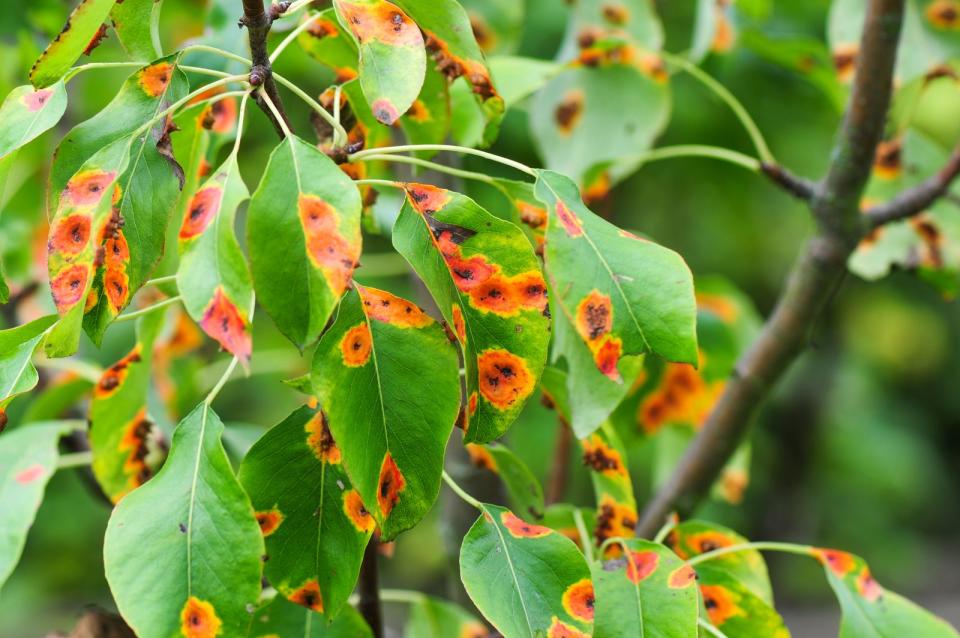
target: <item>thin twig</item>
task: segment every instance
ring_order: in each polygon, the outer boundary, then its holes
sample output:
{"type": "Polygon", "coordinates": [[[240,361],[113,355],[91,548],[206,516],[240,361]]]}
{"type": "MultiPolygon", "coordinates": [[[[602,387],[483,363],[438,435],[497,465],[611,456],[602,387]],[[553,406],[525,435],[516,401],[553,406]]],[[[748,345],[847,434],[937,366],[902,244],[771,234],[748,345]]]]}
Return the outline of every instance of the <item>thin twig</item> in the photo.
{"type": "Polygon", "coordinates": [[[870,228],[875,228],[891,222],[908,218],[921,213],[937,200],[945,195],[953,182],[960,174],[960,144],[954,150],[945,166],[938,173],[919,184],[902,192],[891,200],[870,209],[865,214],[870,228]]]}
{"type": "Polygon", "coordinates": [[[251,85],[257,87],[262,86],[265,94],[272,102],[275,108],[271,110],[263,99],[255,99],[258,105],[272,122],[279,136],[283,138],[289,129],[281,98],[278,92],[272,73],[272,67],[267,47],[267,39],[273,20],[264,10],[263,0],[243,0],[244,13],[240,24],[247,28],[252,60],[249,79],[251,85]]]}

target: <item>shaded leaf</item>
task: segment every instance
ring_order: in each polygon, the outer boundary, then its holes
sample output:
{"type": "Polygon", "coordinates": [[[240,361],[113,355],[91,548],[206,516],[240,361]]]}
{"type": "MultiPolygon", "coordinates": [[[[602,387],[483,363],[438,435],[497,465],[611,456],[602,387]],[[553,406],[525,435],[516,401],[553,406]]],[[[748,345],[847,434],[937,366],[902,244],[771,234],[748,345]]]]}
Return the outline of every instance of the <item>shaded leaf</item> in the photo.
{"type": "Polygon", "coordinates": [[[487,442],[501,436],[510,426],[535,388],[546,359],[549,334],[546,285],[530,243],[519,228],[495,217],[461,194],[421,184],[406,184],[407,200],[394,228],[394,247],[409,261],[428,288],[464,351],[467,402],[464,424],[466,442],[487,442]]]}
{"type": "Polygon", "coordinates": [[[320,402],[328,416],[329,428],[342,453],[348,475],[381,530],[382,540],[389,540],[417,523],[433,504],[438,494],[445,446],[457,415],[460,396],[456,353],[441,327],[413,303],[383,291],[359,287],[345,294],[334,322],[318,343],[313,365],[313,380],[320,402]],[[409,381],[414,378],[422,381],[414,386],[409,381]]]}
{"type": "Polygon", "coordinates": [[[696,17],[689,56],[692,61],[699,61],[711,52],[721,54],[729,52],[737,43],[738,34],[735,25],[735,10],[731,3],[727,3],[720,0],[697,0],[696,7],[696,17]]]}
{"type": "Polygon", "coordinates": [[[7,420],[5,409],[15,397],[29,391],[36,386],[39,376],[31,360],[34,352],[48,330],[57,320],[57,315],[49,315],[23,325],[0,331],[0,433],[7,420]]]}
{"type": "Polygon", "coordinates": [[[200,626],[210,635],[245,636],[261,589],[263,542],[250,502],[235,477],[220,441],[223,425],[218,416],[205,404],[199,405],[176,427],[168,460],[155,478],[122,499],[111,515],[104,542],[105,573],[119,611],[134,631],[143,638],[167,638],[178,633],[195,634],[200,626]]]}
{"type": "MultiPolygon", "coordinates": [[[[447,80],[433,65],[427,67],[424,83],[419,96],[408,111],[399,121],[410,144],[442,144],[446,139],[450,123],[450,110],[447,80]]],[[[417,151],[416,155],[423,158],[429,158],[436,154],[436,151],[417,151]]]]}
{"type": "Polygon", "coordinates": [[[162,55],[162,47],[160,42],[159,25],[161,10],[164,0],[122,0],[116,3],[110,13],[110,20],[121,44],[131,59],[146,62],[154,59],[162,55]]]}
{"type": "Polygon", "coordinates": [[[647,50],[660,50],[664,40],[663,27],[655,9],[655,3],[649,0],[579,0],[574,7],[568,23],[568,28],[560,55],[561,59],[568,60],[574,57],[578,48],[582,47],[584,42],[594,42],[613,37],[626,40],[647,50]]]}
{"type": "Polygon", "coordinates": [[[481,504],[481,515],[464,538],[460,554],[461,578],[470,598],[481,612],[505,638],[535,638],[546,634],[585,637],[591,635],[594,595],[588,566],[573,542],[549,528],[525,523],[507,509],[487,504],[481,504]]]}
{"type": "MultiPolygon", "coordinates": [[[[512,53],[519,48],[523,33],[524,20],[526,12],[524,3],[519,3],[512,0],[463,0],[461,3],[468,13],[472,31],[478,44],[485,54],[504,53],[512,53]]],[[[499,81],[499,76],[494,72],[499,81]]]]}
{"type": "Polygon", "coordinates": [[[543,518],[545,508],[543,491],[539,481],[522,460],[511,450],[502,444],[492,443],[490,444],[467,444],[466,448],[472,462],[478,467],[489,470],[500,477],[506,488],[513,508],[534,519],[543,518]]]}
{"type": "Polygon", "coordinates": [[[248,452],[240,467],[239,478],[250,497],[263,535],[269,559],[265,566],[265,576],[285,598],[324,615],[323,621],[318,615],[315,621],[318,626],[337,615],[355,586],[365,548],[376,523],[347,477],[341,453],[330,432],[323,412],[303,407],[296,411],[261,437],[248,452]]]}
{"type": "Polygon", "coordinates": [[[81,0],[69,17],[62,31],[47,47],[34,64],[30,71],[30,81],[35,88],[44,88],[51,85],[61,78],[73,65],[97,35],[114,5],[115,0],[81,0]]]}
{"type": "Polygon", "coordinates": [[[497,87],[505,103],[506,108],[513,107],[545,85],[549,80],[563,70],[562,66],[554,62],[518,56],[499,56],[490,58],[489,63],[493,74],[497,81],[497,87]]]}
{"type": "Polygon", "coordinates": [[[584,535],[589,541],[590,531],[594,529],[596,525],[595,513],[592,509],[580,508],[564,503],[556,503],[548,506],[545,510],[544,516],[538,523],[546,527],[553,529],[569,539],[583,552],[583,540],[578,526],[582,524],[585,533],[584,535]]]}
{"type": "Polygon", "coordinates": [[[311,26],[299,35],[298,42],[309,56],[332,69],[341,83],[357,76],[359,53],[355,42],[348,32],[339,23],[335,9],[329,8],[318,13],[308,12],[301,21],[311,20],[311,26]]]}
{"type": "Polygon", "coordinates": [[[360,220],[361,206],[360,195],[350,179],[324,154],[314,146],[294,136],[289,136],[274,150],[257,190],[253,195],[248,209],[247,242],[258,302],[270,315],[281,332],[300,349],[316,340],[340,297],[350,284],[353,272],[361,251],[360,220]]]}
{"type": "Polygon", "coordinates": [[[456,604],[424,595],[419,601],[411,605],[409,619],[404,632],[405,638],[446,638],[450,637],[467,638],[484,638],[490,634],[488,628],[471,614],[456,604]]]}
{"type": "MultiPolygon", "coordinates": [[[[57,82],[48,88],[36,90],[30,85],[19,86],[11,91],[0,106],[0,158],[5,158],[17,149],[25,145],[55,125],[64,114],[67,104],[67,93],[63,82],[57,82]]],[[[2,194],[3,180],[0,180],[0,194],[2,194]]]]}
{"type": "Polygon", "coordinates": [[[292,636],[307,638],[372,638],[373,634],[361,615],[354,608],[347,606],[328,625],[321,615],[289,602],[282,596],[276,596],[273,600],[255,613],[249,634],[249,638],[270,638],[292,636]]]}

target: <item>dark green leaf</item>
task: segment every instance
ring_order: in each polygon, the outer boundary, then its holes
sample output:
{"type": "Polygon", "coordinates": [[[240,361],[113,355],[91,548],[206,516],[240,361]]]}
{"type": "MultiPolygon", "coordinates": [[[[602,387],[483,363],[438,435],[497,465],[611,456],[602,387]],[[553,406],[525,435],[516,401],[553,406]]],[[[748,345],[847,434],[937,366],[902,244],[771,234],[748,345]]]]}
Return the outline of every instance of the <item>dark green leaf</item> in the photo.
{"type": "Polygon", "coordinates": [[[81,0],[69,17],[62,31],[47,47],[34,64],[30,72],[30,80],[35,88],[44,88],[53,84],[64,75],[91,44],[100,29],[105,28],[105,22],[116,0],[81,0]]]}

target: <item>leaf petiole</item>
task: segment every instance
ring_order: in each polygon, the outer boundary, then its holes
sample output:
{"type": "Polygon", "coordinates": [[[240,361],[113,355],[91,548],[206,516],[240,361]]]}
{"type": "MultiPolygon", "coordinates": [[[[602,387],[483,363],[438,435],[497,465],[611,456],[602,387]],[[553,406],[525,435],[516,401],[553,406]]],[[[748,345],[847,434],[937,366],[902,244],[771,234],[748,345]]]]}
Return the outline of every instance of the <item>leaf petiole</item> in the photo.
{"type": "Polygon", "coordinates": [[[811,557],[814,548],[812,546],[789,543],[777,542],[769,542],[759,541],[722,547],[712,551],[691,558],[685,562],[691,566],[714,559],[720,556],[728,554],[751,550],[770,551],[776,551],[811,557]]]}
{"type": "MultiPolygon", "coordinates": [[[[380,154],[373,154],[362,157],[362,161],[381,161],[401,163],[419,166],[427,169],[465,179],[480,181],[490,184],[494,184],[494,179],[487,175],[483,174],[447,166],[419,158],[400,155],[380,154]]],[[[354,161],[353,156],[350,161],[354,161]]]]}
{"type": "Polygon", "coordinates": [[[427,144],[423,145],[404,145],[388,147],[380,147],[360,151],[351,155],[349,160],[358,160],[371,155],[394,154],[421,151],[446,151],[476,156],[508,166],[533,177],[537,176],[536,172],[530,167],[519,162],[477,149],[452,145],[436,144],[427,144]]]}
{"type": "Polygon", "coordinates": [[[132,320],[166,307],[180,302],[182,298],[178,295],[164,300],[140,310],[120,315],[114,319],[114,322],[122,322],[132,320]]]}
{"type": "Polygon", "coordinates": [[[64,454],[59,457],[56,468],[58,470],[87,466],[92,464],[93,459],[93,455],[92,451],[83,451],[79,452],[64,454]]]}
{"type": "Polygon", "coordinates": [[[761,162],[748,155],[724,148],[702,145],[675,145],[658,148],[633,156],[633,160],[644,164],[656,161],[681,157],[700,157],[711,158],[732,163],[754,172],[761,172],[761,162]]]}
{"type": "Polygon", "coordinates": [[[444,469],[441,474],[443,479],[454,493],[467,503],[478,509],[483,510],[483,504],[463,490],[444,469]]]}

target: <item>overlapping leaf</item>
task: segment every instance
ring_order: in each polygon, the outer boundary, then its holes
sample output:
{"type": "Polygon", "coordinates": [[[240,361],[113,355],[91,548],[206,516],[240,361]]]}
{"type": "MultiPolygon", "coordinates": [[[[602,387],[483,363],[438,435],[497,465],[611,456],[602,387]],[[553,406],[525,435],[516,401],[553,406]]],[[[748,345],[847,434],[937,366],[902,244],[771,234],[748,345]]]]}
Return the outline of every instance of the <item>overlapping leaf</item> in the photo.
{"type": "Polygon", "coordinates": [[[53,84],[60,79],[89,47],[95,46],[109,14],[116,0],[81,0],[69,17],[62,31],[47,47],[34,64],[30,72],[30,81],[35,88],[44,88],[53,84]]]}
{"type": "Polygon", "coordinates": [[[263,542],[250,502],[233,473],[220,440],[224,425],[208,405],[202,403],[177,426],[168,460],[155,478],[125,497],[114,510],[107,528],[104,544],[105,572],[120,613],[137,635],[146,638],[167,638],[172,635],[201,636],[246,636],[261,589],[263,542]]]}
{"type": "Polygon", "coordinates": [[[508,447],[495,443],[490,444],[467,444],[466,449],[474,465],[487,470],[499,476],[505,486],[514,509],[533,519],[543,518],[545,508],[543,491],[539,481],[522,460],[508,447]]]}
{"type": "MultiPolygon", "coordinates": [[[[424,82],[420,94],[406,114],[399,121],[410,144],[442,144],[446,139],[450,124],[450,111],[447,79],[434,67],[430,66],[426,70],[424,82]]],[[[435,155],[436,151],[419,151],[416,155],[426,158],[435,155]]]]}
{"type": "MultiPolygon", "coordinates": [[[[337,615],[354,588],[366,545],[376,524],[356,489],[352,487],[344,468],[342,455],[330,432],[324,412],[302,407],[271,429],[251,448],[241,464],[239,477],[253,504],[265,541],[268,560],[265,566],[266,577],[285,598],[325,616],[314,621],[318,626],[337,615]]],[[[304,618],[291,612],[291,617],[304,618]]]]}
{"type": "Polygon", "coordinates": [[[161,56],[162,50],[159,31],[159,22],[163,0],[122,0],[115,4],[110,13],[110,21],[122,46],[131,59],[146,62],[161,56]]]}
{"type": "Polygon", "coordinates": [[[329,8],[318,13],[308,12],[302,20],[310,20],[312,25],[298,37],[298,42],[308,55],[332,69],[341,83],[357,77],[359,53],[355,42],[348,32],[339,23],[335,9],[329,8]]]}
{"type": "Polygon", "coordinates": [[[481,507],[481,515],[464,538],[460,555],[461,577],[468,594],[479,610],[505,638],[535,638],[543,635],[578,637],[590,637],[594,614],[594,593],[588,566],[573,542],[549,528],[526,523],[507,509],[484,503],[481,507]]]}
{"type": "Polygon", "coordinates": [[[38,373],[31,360],[33,355],[44,335],[57,319],[56,315],[50,315],[20,326],[0,331],[0,432],[7,423],[6,408],[15,397],[31,390],[38,382],[38,373]]]}
{"type": "MultiPolygon", "coordinates": [[[[63,82],[57,82],[46,88],[38,90],[29,85],[17,87],[7,95],[0,107],[0,162],[14,151],[23,146],[54,126],[64,114],[67,104],[67,93],[63,82]]],[[[0,178],[0,190],[4,182],[0,178]]]]}
{"type": "Polygon", "coordinates": [[[372,638],[373,634],[361,615],[352,607],[345,607],[329,625],[324,618],[314,612],[291,603],[282,596],[276,596],[273,600],[255,613],[248,638],[271,638],[293,636],[305,638],[372,638]]]}
{"type": "Polygon", "coordinates": [[[554,530],[574,542],[580,550],[584,552],[583,542],[584,538],[590,539],[590,531],[594,529],[596,525],[595,513],[592,509],[580,508],[564,503],[550,504],[546,509],[543,517],[538,523],[554,530]],[[581,536],[581,525],[583,530],[583,535],[581,536]]]}
{"type": "Polygon", "coordinates": [[[360,59],[359,65],[360,81],[365,96],[377,120],[389,126],[411,107],[420,92],[426,67],[426,55],[423,36],[415,23],[400,7],[386,0],[334,0],[334,6],[343,25],[350,30],[358,42],[360,59]]]}
{"type": "Polygon", "coordinates": [[[349,285],[361,250],[360,222],[361,202],[359,193],[348,176],[316,147],[294,136],[288,136],[274,151],[248,209],[247,235],[252,272],[259,304],[268,312],[282,333],[301,349],[316,340],[340,297],[349,285]]]}
{"type": "Polygon", "coordinates": [[[618,558],[611,560],[599,560],[593,563],[592,572],[596,595],[593,638],[618,638],[626,636],[641,638],[697,638],[699,609],[695,572],[663,545],[633,538],[619,542],[618,558]]]}
{"type": "Polygon", "coordinates": [[[239,172],[236,154],[231,153],[225,161],[195,193],[187,206],[179,233],[180,264],[177,273],[178,287],[188,313],[210,337],[214,338],[223,348],[239,358],[244,365],[248,365],[252,352],[251,318],[249,311],[253,290],[249,269],[234,230],[236,209],[250,196],[239,172]]]}
{"type": "Polygon", "coordinates": [[[425,283],[462,346],[465,360],[467,404],[464,423],[466,442],[487,442],[502,435],[514,420],[535,388],[546,359],[549,334],[546,285],[531,246],[519,228],[495,217],[463,195],[426,185],[407,184],[408,198],[394,228],[393,245],[411,264],[425,283]]]}
{"type": "Polygon", "coordinates": [[[697,0],[697,10],[693,36],[689,55],[692,60],[699,61],[709,53],[727,53],[736,45],[738,36],[735,20],[735,8],[732,3],[721,0],[697,0]]]}
{"type": "Polygon", "coordinates": [[[468,638],[484,638],[490,634],[488,628],[471,614],[458,605],[442,600],[425,596],[411,606],[409,619],[404,632],[405,638],[445,638],[449,637],[468,638]]]}
{"type": "Polygon", "coordinates": [[[668,249],[619,229],[594,214],[582,203],[576,185],[567,178],[550,171],[539,171],[535,192],[538,199],[546,205],[548,216],[546,235],[545,262],[557,330],[554,358],[564,357],[569,367],[568,385],[572,406],[581,406],[576,388],[589,387],[596,398],[583,397],[586,417],[579,419],[576,410],[572,415],[574,429],[582,436],[594,429],[607,417],[618,401],[626,392],[624,380],[631,381],[636,369],[624,356],[652,352],[672,361],[697,362],[696,311],[691,273],[680,256],[668,249]]]}
{"type": "Polygon", "coordinates": [[[27,534],[42,500],[47,482],[54,473],[59,455],[57,448],[58,440],[69,428],[63,424],[54,422],[25,425],[0,436],[0,502],[4,503],[0,511],[0,587],[4,583],[13,570],[22,552],[27,534]]]}
{"type": "Polygon", "coordinates": [[[105,494],[116,502],[129,492],[146,482],[162,462],[166,449],[157,429],[147,414],[147,396],[150,385],[153,346],[165,319],[165,312],[154,312],[140,319],[137,326],[137,343],[131,351],[105,371],[95,386],[89,414],[90,424],[89,442],[94,456],[92,466],[93,472],[105,494]]]}
{"type": "Polygon", "coordinates": [[[461,3],[468,13],[472,31],[479,46],[487,54],[503,54],[516,52],[520,45],[526,12],[524,3],[513,2],[512,0],[463,0],[461,3]]]}
{"type": "Polygon", "coordinates": [[[385,541],[416,524],[431,507],[438,493],[445,446],[457,416],[460,396],[456,353],[441,327],[413,303],[371,287],[348,292],[341,302],[335,323],[321,338],[314,358],[313,383],[328,418],[329,428],[341,451],[349,477],[379,527],[385,541]]]}
{"type": "Polygon", "coordinates": [[[661,49],[664,37],[662,24],[656,13],[654,3],[647,0],[623,0],[616,2],[609,2],[605,0],[580,0],[575,6],[572,12],[560,57],[565,60],[574,59],[578,48],[582,48],[582,43],[591,40],[596,41],[613,37],[631,41],[649,50],[661,49]]]}

